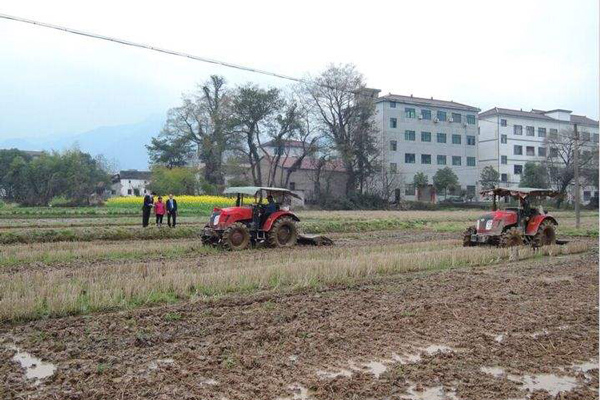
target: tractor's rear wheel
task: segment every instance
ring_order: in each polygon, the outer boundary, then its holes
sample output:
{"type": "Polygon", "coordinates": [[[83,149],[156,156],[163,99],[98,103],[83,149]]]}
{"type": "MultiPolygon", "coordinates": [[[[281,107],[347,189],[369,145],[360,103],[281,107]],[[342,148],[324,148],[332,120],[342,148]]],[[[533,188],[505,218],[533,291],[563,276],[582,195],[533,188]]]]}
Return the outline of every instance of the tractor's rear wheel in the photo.
{"type": "Polygon", "coordinates": [[[250,241],[250,234],[248,228],[243,224],[238,222],[234,223],[224,230],[222,236],[221,243],[224,249],[233,251],[242,250],[248,248],[250,241]]]}
{"type": "Polygon", "coordinates": [[[463,235],[463,247],[469,247],[477,245],[475,244],[477,243],[471,241],[471,235],[476,234],[477,230],[475,226],[471,226],[466,229],[466,230],[463,235]]]}
{"type": "Polygon", "coordinates": [[[547,220],[542,222],[538,228],[537,233],[533,237],[531,242],[533,247],[537,248],[538,247],[552,245],[556,243],[556,233],[555,226],[552,222],[547,220]]]}
{"type": "Polygon", "coordinates": [[[286,247],[292,247],[296,245],[297,241],[297,229],[295,221],[288,217],[281,217],[274,222],[270,230],[267,234],[267,241],[270,247],[277,247],[281,248],[286,247]]]}
{"type": "Polygon", "coordinates": [[[501,236],[500,241],[500,247],[509,247],[520,246],[524,244],[523,236],[520,230],[516,227],[512,227],[504,232],[501,236]]]}

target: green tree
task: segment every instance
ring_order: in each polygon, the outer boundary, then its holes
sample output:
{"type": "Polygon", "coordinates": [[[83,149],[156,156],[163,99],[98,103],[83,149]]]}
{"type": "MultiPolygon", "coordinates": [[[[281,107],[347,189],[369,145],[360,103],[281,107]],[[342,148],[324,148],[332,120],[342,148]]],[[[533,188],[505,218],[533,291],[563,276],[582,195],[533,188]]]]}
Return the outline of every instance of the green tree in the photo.
{"type": "Polygon", "coordinates": [[[165,166],[169,168],[177,167],[181,167],[186,165],[193,152],[192,145],[190,141],[185,138],[179,137],[170,137],[164,130],[159,136],[151,139],[151,145],[146,145],[151,163],[165,166]]]}
{"type": "Polygon", "coordinates": [[[532,162],[527,162],[524,167],[519,186],[521,187],[542,188],[548,188],[549,186],[548,172],[546,167],[544,165],[532,162]]]}
{"type": "Polygon", "coordinates": [[[498,185],[500,178],[500,174],[493,166],[489,165],[482,169],[480,177],[481,181],[481,185],[483,189],[491,189],[498,185]]]}
{"type": "Polygon", "coordinates": [[[433,177],[433,183],[438,193],[444,192],[444,197],[447,198],[447,191],[452,188],[459,186],[459,181],[457,176],[454,172],[449,166],[438,170],[433,177]]]}
{"type": "Polygon", "coordinates": [[[185,167],[177,167],[169,168],[162,166],[154,166],[152,169],[151,183],[148,185],[148,189],[155,192],[160,195],[167,195],[171,193],[177,195],[195,195],[199,194],[202,183],[198,177],[196,171],[191,168],[185,167]]]}

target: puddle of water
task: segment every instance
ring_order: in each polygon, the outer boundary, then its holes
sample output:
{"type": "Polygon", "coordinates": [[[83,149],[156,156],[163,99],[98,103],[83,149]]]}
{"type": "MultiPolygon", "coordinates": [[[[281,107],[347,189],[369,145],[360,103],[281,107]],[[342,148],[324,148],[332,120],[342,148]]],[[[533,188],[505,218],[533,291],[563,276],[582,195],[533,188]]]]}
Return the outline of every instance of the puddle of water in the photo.
{"type": "Polygon", "coordinates": [[[496,366],[494,367],[481,367],[481,371],[487,374],[493,375],[495,377],[500,377],[504,375],[505,374],[505,370],[500,367],[496,366]]]}
{"type": "Polygon", "coordinates": [[[413,385],[407,390],[409,397],[403,396],[404,399],[419,400],[458,400],[455,394],[446,390],[441,386],[434,387],[430,388],[425,388],[421,391],[417,390],[415,385],[413,385]]]}
{"type": "Polygon", "coordinates": [[[381,374],[382,374],[387,370],[387,366],[381,362],[375,361],[373,361],[363,365],[370,371],[368,372],[372,373],[375,377],[377,380],[381,374]]]}
{"type": "Polygon", "coordinates": [[[560,376],[553,374],[537,374],[535,375],[523,375],[525,376],[508,375],[507,378],[515,382],[522,382],[525,388],[532,392],[538,390],[546,390],[551,396],[555,396],[560,392],[569,392],[577,386],[577,381],[575,378],[566,376],[560,376]]]}
{"type": "Polygon", "coordinates": [[[399,355],[397,353],[393,353],[392,356],[392,360],[401,364],[405,364],[418,362],[421,360],[421,356],[419,354],[399,355]]]}
{"type": "Polygon", "coordinates": [[[11,360],[18,362],[25,371],[25,375],[27,379],[32,379],[36,381],[36,384],[39,384],[41,379],[43,379],[52,376],[56,370],[56,366],[54,364],[42,361],[41,359],[37,358],[15,346],[9,346],[10,349],[16,351],[16,353],[11,360]]]}
{"type": "Polygon", "coordinates": [[[310,398],[308,389],[303,386],[298,384],[294,384],[289,386],[289,389],[293,391],[293,395],[290,397],[278,398],[278,400],[307,400],[310,398]]]}
{"type": "Polygon", "coordinates": [[[447,346],[441,345],[431,345],[427,347],[423,350],[426,352],[430,355],[432,355],[438,352],[446,353],[447,352],[453,352],[453,349],[447,346]]]}
{"type": "Polygon", "coordinates": [[[148,367],[150,370],[154,370],[158,369],[159,365],[162,364],[173,364],[174,362],[174,360],[170,358],[166,358],[168,359],[158,359],[154,361],[150,362],[148,367]]]}
{"type": "Polygon", "coordinates": [[[331,371],[321,370],[317,371],[317,375],[322,379],[333,379],[339,377],[351,377],[352,375],[352,371],[345,369],[341,369],[337,371],[331,371]]]}

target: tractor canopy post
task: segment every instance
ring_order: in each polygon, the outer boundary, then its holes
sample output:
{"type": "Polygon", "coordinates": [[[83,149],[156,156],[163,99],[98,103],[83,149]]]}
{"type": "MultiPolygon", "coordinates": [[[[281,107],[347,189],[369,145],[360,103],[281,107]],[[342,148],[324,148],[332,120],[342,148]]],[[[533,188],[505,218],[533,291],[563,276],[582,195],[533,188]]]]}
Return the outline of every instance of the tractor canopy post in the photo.
{"type": "Polygon", "coordinates": [[[494,193],[493,198],[493,202],[492,211],[496,211],[497,209],[497,197],[494,193]]]}

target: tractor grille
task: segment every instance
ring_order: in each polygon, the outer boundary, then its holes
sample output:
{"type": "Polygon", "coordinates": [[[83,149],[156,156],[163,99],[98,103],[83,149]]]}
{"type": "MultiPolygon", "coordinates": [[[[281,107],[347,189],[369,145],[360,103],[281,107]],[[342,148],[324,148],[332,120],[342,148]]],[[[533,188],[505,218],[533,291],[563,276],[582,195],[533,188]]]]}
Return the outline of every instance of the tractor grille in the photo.
{"type": "Polygon", "coordinates": [[[483,232],[487,232],[491,230],[493,226],[493,222],[494,218],[493,215],[487,215],[477,220],[477,232],[481,233],[483,232]]]}

